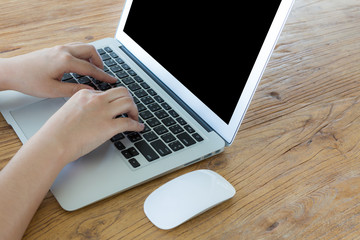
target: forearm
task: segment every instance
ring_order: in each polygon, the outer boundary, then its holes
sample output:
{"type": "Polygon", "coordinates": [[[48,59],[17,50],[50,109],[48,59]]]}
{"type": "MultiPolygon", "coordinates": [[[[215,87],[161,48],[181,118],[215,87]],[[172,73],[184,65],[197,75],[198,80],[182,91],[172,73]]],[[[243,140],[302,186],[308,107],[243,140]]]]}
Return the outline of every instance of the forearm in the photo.
{"type": "Polygon", "coordinates": [[[9,80],[11,75],[12,68],[11,70],[10,63],[10,59],[6,58],[0,58],[0,91],[5,90],[10,90],[10,84],[9,80]]]}
{"type": "Polygon", "coordinates": [[[61,150],[54,148],[54,144],[49,141],[45,142],[35,135],[29,142],[25,144],[4,169],[0,173],[0,239],[21,239],[28,225],[50,187],[56,177],[63,167],[62,155],[61,150]]]}

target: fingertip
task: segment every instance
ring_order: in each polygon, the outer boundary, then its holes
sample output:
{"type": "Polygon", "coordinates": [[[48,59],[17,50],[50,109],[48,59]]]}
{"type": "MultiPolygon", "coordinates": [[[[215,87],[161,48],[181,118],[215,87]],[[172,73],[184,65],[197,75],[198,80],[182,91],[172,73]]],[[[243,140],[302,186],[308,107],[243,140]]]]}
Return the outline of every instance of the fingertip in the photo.
{"type": "Polygon", "coordinates": [[[112,76],[109,74],[105,72],[104,72],[107,76],[108,82],[113,83],[117,82],[118,79],[117,78],[112,76]]]}
{"type": "Polygon", "coordinates": [[[145,124],[143,123],[138,122],[139,130],[138,132],[140,132],[144,130],[145,128],[145,124]]]}

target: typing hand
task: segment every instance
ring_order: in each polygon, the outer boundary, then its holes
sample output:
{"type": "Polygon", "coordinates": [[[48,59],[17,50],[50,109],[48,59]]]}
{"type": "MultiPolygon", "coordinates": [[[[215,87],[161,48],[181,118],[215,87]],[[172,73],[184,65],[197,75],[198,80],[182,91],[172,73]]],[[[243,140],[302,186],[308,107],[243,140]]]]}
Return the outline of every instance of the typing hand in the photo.
{"type": "Polygon", "coordinates": [[[1,83],[0,90],[8,89],[23,92],[23,93],[39,97],[70,97],[81,89],[93,89],[86,85],[71,83],[67,83],[61,82],[63,74],[71,72],[83,75],[88,75],[102,81],[112,83],[116,82],[117,79],[107,74],[103,71],[103,64],[101,59],[96,50],[93,46],[86,44],[76,43],[72,44],[40,50],[28,54],[6,59],[1,59],[0,76],[1,83]]]}
{"type": "Polygon", "coordinates": [[[41,141],[38,142],[45,142],[51,139],[51,143],[62,152],[63,159],[66,163],[74,160],[88,153],[118,133],[126,131],[143,131],[144,125],[138,122],[138,111],[132,97],[126,88],[120,87],[103,92],[92,90],[80,90],[65,103],[46,123],[33,138],[41,141]],[[115,118],[118,115],[127,113],[128,117],[115,118]]]}

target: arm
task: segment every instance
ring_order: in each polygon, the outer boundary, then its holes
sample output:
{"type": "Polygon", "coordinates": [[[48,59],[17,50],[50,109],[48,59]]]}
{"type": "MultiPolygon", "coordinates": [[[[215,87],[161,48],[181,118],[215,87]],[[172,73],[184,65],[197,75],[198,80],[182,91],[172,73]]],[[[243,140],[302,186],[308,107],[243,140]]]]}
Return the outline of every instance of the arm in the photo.
{"type": "MultiPolygon", "coordinates": [[[[67,101],[62,108],[49,119],[46,123],[19,151],[0,173],[0,239],[20,239],[25,231],[32,217],[58,174],[67,163],[73,161],[97,147],[117,133],[125,131],[141,131],[144,126],[138,122],[138,112],[131,96],[125,88],[116,88],[103,92],[85,89],[78,92],[67,101]],[[121,113],[128,113],[129,118],[114,118],[121,113]],[[103,128],[98,128],[99,124],[103,128]]],[[[71,72],[78,72],[71,68],[71,72]]]]}

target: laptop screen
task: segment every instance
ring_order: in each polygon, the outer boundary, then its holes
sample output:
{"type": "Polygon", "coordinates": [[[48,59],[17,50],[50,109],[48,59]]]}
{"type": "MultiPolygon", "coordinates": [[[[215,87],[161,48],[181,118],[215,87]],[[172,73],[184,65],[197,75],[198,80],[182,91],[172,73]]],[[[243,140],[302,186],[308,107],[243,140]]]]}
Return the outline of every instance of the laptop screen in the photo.
{"type": "Polygon", "coordinates": [[[199,0],[186,2],[182,1],[157,0],[152,1],[127,0],[117,29],[116,38],[172,91],[228,143],[232,142],[243,119],[247,109],[289,13],[294,0],[254,1],[231,2],[221,3],[214,1],[199,0]]]}
{"type": "Polygon", "coordinates": [[[200,0],[187,2],[163,0],[149,1],[134,0],[123,32],[127,34],[193,93],[225,122],[229,123],[242,91],[281,1],[277,0],[269,1],[244,1],[240,3],[235,1],[219,4],[219,1],[200,0]]]}

